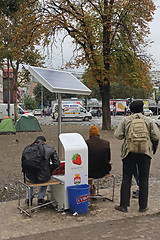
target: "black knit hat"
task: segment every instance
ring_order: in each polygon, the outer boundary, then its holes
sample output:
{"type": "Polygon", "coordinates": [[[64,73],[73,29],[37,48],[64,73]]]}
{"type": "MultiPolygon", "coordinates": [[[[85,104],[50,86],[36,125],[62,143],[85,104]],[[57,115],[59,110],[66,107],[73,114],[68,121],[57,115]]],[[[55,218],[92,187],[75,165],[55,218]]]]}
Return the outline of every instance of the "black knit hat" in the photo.
{"type": "Polygon", "coordinates": [[[38,136],[35,141],[39,142],[38,141],[40,140],[44,142],[46,142],[46,138],[43,136],[38,136]]]}
{"type": "Polygon", "coordinates": [[[136,100],[132,102],[130,106],[130,109],[132,113],[138,113],[143,112],[143,101],[141,100],[136,100]]]}

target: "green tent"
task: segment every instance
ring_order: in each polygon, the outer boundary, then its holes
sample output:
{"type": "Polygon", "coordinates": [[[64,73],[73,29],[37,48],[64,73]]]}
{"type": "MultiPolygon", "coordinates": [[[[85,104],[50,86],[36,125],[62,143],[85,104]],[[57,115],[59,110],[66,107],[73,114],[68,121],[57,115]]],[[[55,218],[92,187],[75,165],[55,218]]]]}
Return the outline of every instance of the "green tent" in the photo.
{"type": "Polygon", "coordinates": [[[15,126],[17,132],[41,132],[42,130],[38,121],[36,118],[36,117],[29,115],[22,115],[21,118],[16,121],[15,126]]]}
{"type": "Polygon", "coordinates": [[[16,130],[14,126],[14,124],[11,118],[6,118],[2,120],[0,124],[0,134],[11,134],[9,133],[13,134],[16,134],[16,130]]]}

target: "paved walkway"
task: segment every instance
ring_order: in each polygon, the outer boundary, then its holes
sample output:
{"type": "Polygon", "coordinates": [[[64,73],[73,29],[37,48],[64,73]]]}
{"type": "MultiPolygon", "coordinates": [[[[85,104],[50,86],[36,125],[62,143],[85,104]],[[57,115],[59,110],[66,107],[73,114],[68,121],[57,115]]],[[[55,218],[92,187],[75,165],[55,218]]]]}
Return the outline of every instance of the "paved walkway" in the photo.
{"type": "MultiPolygon", "coordinates": [[[[119,196],[120,186],[117,186],[115,190],[115,202],[105,201],[100,200],[96,201],[90,200],[88,213],[76,216],[74,216],[67,211],[63,213],[59,212],[52,208],[40,209],[33,213],[32,217],[28,217],[21,213],[17,208],[17,201],[15,201],[0,203],[0,239],[31,239],[39,240],[44,239],[50,240],[51,239],[78,239],[109,239],[132,239],[136,240],[141,239],[158,239],[156,234],[160,234],[160,230],[159,226],[160,220],[159,214],[160,210],[160,189],[159,182],[150,182],[149,209],[146,213],[138,213],[138,203],[137,199],[131,199],[131,204],[128,213],[117,212],[114,208],[115,204],[119,204],[119,196]],[[155,233],[155,236],[152,234],[155,233]]],[[[100,190],[104,193],[110,194],[111,189],[100,190]]]]}
{"type": "Polygon", "coordinates": [[[127,218],[120,220],[107,221],[103,222],[98,222],[94,224],[90,224],[77,227],[72,227],[61,230],[48,231],[43,233],[29,235],[21,237],[16,238],[12,238],[9,240],[40,240],[44,239],[51,240],[55,239],[62,240],[85,240],[123,240],[159,240],[160,230],[159,228],[160,224],[160,215],[146,215],[137,217],[127,218]]]}

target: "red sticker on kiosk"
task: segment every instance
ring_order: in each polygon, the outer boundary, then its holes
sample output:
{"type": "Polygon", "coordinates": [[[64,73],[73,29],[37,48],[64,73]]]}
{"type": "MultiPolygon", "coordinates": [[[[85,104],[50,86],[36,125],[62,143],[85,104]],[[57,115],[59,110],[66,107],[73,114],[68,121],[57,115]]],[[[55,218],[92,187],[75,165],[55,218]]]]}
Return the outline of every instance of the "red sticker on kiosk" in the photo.
{"type": "Polygon", "coordinates": [[[89,200],[89,195],[87,194],[85,195],[84,195],[76,197],[77,204],[79,204],[85,202],[89,200]]]}
{"type": "Polygon", "coordinates": [[[74,184],[80,184],[81,183],[81,179],[80,174],[75,174],[74,180],[74,184]]]}
{"type": "Polygon", "coordinates": [[[77,165],[81,165],[82,163],[81,157],[80,154],[76,153],[77,154],[74,154],[72,158],[72,162],[77,165]]]}

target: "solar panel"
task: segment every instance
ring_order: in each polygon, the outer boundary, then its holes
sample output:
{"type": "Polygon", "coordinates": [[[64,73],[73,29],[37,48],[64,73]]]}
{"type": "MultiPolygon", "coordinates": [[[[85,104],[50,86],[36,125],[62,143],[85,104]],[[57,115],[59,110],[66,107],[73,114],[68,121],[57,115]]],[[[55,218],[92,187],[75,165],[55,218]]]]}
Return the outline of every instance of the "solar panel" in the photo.
{"type": "Polygon", "coordinates": [[[50,91],[53,92],[59,93],[78,94],[88,95],[91,94],[91,90],[82,83],[74,76],[70,73],[68,72],[55,70],[44,68],[30,66],[29,69],[30,72],[32,76],[36,78],[40,83],[50,91]]]}

